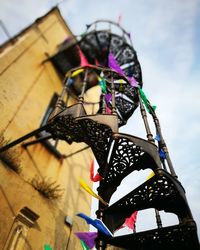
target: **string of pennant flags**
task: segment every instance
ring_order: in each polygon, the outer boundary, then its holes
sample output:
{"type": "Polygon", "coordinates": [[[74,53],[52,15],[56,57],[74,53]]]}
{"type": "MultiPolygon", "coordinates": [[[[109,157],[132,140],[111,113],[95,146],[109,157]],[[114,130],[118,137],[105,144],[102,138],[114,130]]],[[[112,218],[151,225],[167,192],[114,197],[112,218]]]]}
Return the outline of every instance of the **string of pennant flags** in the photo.
{"type": "MultiPolygon", "coordinates": [[[[95,240],[97,236],[97,232],[76,232],[74,233],[79,239],[83,250],[92,249],[95,245],[95,240]]],[[[113,235],[102,221],[98,219],[93,219],[83,213],[79,213],[76,215],[85,220],[86,224],[90,224],[103,234],[109,237],[113,237],[113,235]]],[[[141,99],[145,107],[149,114],[155,111],[156,107],[151,105],[146,95],[133,76],[129,77],[128,76],[128,80],[131,86],[137,88],[141,99]]],[[[107,105],[106,106],[106,113],[112,113],[108,106],[109,102],[113,99],[111,93],[108,93],[106,81],[103,72],[97,76],[98,83],[104,96],[105,101],[107,105]]],[[[108,66],[122,76],[127,78],[124,72],[119,65],[113,54],[109,52],[108,59],[108,66]]],[[[79,183],[82,189],[84,190],[92,196],[100,201],[100,202],[108,207],[108,203],[102,199],[102,197],[95,193],[83,179],[79,179],[79,183]]],[[[133,211],[130,217],[126,218],[124,224],[115,231],[119,230],[122,228],[127,227],[134,231],[137,219],[138,211],[133,211]]],[[[90,180],[93,182],[97,182],[103,180],[102,176],[100,176],[98,172],[94,175],[94,160],[92,160],[90,168],[90,180]]],[[[83,66],[89,67],[90,65],[87,60],[80,48],[79,49],[79,55],[81,60],[80,67],[85,67],[83,66]]],[[[73,84],[73,78],[84,72],[84,68],[78,69],[73,72],[70,77],[72,78],[71,84],[73,84]]],[[[120,84],[119,91],[123,89],[123,84],[126,82],[121,79],[115,82],[120,84]]],[[[165,159],[165,154],[161,147],[159,149],[159,154],[161,159],[165,159]]],[[[154,172],[153,172],[145,179],[148,180],[154,176],[154,172]]],[[[160,142],[160,137],[158,133],[154,139],[160,142]]]]}
{"type": "MultiPolygon", "coordinates": [[[[118,84],[119,88],[117,90],[123,94],[124,86],[129,81],[130,86],[136,89],[139,96],[146,110],[149,114],[153,115],[155,114],[156,106],[151,104],[148,99],[145,93],[133,75],[128,76],[120,66],[115,57],[110,51],[108,57],[108,67],[118,73],[123,78],[114,80],[114,84],[118,84]],[[127,79],[128,81],[123,80],[127,79]]],[[[101,74],[96,74],[96,79],[102,93],[102,95],[105,101],[105,108],[107,114],[111,113],[110,105],[112,102],[112,95],[109,88],[107,84],[107,80],[102,70],[101,74]]],[[[79,239],[83,250],[92,249],[95,245],[95,240],[99,234],[96,232],[76,232],[74,233],[79,239]]],[[[78,213],[77,216],[85,220],[86,223],[91,225],[95,228],[100,232],[108,237],[113,237],[113,235],[102,221],[98,219],[93,219],[83,213],[78,213]]],[[[76,77],[84,72],[84,68],[92,67],[88,61],[86,57],[78,45],[78,49],[81,69],[79,68],[72,72],[71,75],[66,76],[70,78],[69,85],[72,85],[75,81],[75,77],[76,77]]],[[[79,182],[80,187],[96,199],[98,199],[103,205],[107,206],[109,205],[102,197],[95,193],[83,179],[80,179],[79,182]]],[[[119,227],[116,231],[122,228],[127,227],[134,231],[135,229],[137,219],[138,211],[134,211],[129,217],[125,219],[124,224],[119,227]]],[[[98,172],[94,173],[94,159],[90,166],[90,180],[93,182],[99,182],[104,179],[98,172]]],[[[154,139],[158,142],[158,151],[161,160],[167,159],[160,142],[161,141],[159,132],[158,131],[154,139]]],[[[155,175],[152,171],[145,181],[147,181],[155,175]]],[[[97,59],[95,59],[96,66],[101,66],[97,59]]],[[[115,97],[121,94],[119,93],[115,93],[115,97]]],[[[90,26],[86,27],[90,29],[90,26]]],[[[85,36],[85,33],[82,35],[85,36]]]]}
{"type": "MultiPolygon", "coordinates": [[[[152,110],[155,111],[156,107],[154,104],[152,107],[146,95],[136,80],[133,76],[129,77],[126,77],[125,73],[124,72],[121,68],[117,61],[112,53],[109,53],[108,58],[108,67],[114,70],[120,75],[127,78],[131,86],[139,89],[139,94],[144,104],[147,111],[151,114],[152,110]]],[[[104,98],[107,104],[111,99],[111,95],[107,90],[106,81],[102,71],[101,76],[97,76],[98,82],[103,94],[105,94],[104,98]]],[[[89,67],[90,65],[87,60],[80,48],[78,49],[80,58],[81,59],[80,66],[83,67],[89,67]]],[[[70,80],[69,85],[73,84],[73,80],[71,79],[75,77],[85,71],[84,70],[83,68],[82,69],[78,69],[72,72],[70,80]]],[[[123,89],[122,86],[124,82],[121,78],[119,81],[121,89],[123,89]]],[[[69,77],[68,73],[65,75],[69,77]]]]}
{"type": "MultiPolygon", "coordinates": [[[[74,233],[79,239],[83,250],[85,250],[92,249],[95,245],[95,240],[98,234],[95,232],[76,232],[74,233]]],[[[102,221],[98,219],[93,219],[83,213],[78,213],[77,216],[85,220],[86,223],[91,225],[103,234],[107,236],[108,237],[113,237],[113,235],[110,231],[102,221]]],[[[135,231],[135,227],[137,219],[138,211],[134,211],[131,215],[130,217],[126,218],[124,224],[118,228],[115,232],[125,227],[127,227],[132,230],[135,231]]],[[[106,202],[98,195],[92,190],[84,180],[80,179],[79,182],[80,186],[88,193],[101,202],[105,205],[109,204],[106,202]]],[[[93,181],[94,179],[94,160],[91,161],[90,172],[90,177],[92,176],[91,180],[93,181]]],[[[153,171],[147,176],[146,181],[153,177],[155,175],[153,171]]],[[[95,179],[95,181],[100,181],[102,177],[97,173],[96,176],[98,176],[98,180],[95,179]]]]}

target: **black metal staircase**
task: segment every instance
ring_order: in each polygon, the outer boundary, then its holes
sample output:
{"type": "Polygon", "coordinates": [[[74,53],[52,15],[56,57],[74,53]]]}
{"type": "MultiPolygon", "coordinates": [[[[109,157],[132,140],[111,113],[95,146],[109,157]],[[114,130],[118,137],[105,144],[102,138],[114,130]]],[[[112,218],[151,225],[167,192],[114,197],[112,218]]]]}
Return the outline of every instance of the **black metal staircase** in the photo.
{"type": "Polygon", "coordinates": [[[134,212],[150,208],[156,209],[156,217],[158,224],[158,228],[138,233],[110,238],[99,233],[96,243],[97,250],[106,249],[106,243],[126,249],[148,250],[171,249],[195,250],[199,248],[196,226],[186,199],[184,189],[178,180],[169,156],[168,151],[161,132],[159,121],[151,105],[148,100],[149,110],[155,124],[156,132],[160,139],[156,146],[151,132],[146,113],[138,88],[130,85],[129,77],[134,77],[138,83],[138,87],[142,87],[142,77],[140,65],[127,32],[113,22],[103,20],[102,22],[108,24],[108,29],[98,30],[99,21],[87,26],[87,30],[77,43],[87,58],[90,65],[71,69],[67,74],[64,83],[63,90],[58,100],[56,107],[49,120],[47,125],[35,131],[0,149],[1,152],[42,130],[46,130],[55,139],[64,140],[69,143],[74,142],[84,142],[90,146],[99,165],[98,173],[103,177],[98,188],[98,193],[105,201],[109,202],[113,194],[124,178],[135,170],[139,171],[149,168],[154,172],[154,176],[110,206],[100,204],[96,216],[101,219],[112,233],[124,223],[125,219],[134,212]],[[146,131],[147,140],[131,135],[119,133],[118,128],[126,123],[139,104],[146,131]],[[87,114],[85,107],[85,94],[88,89],[99,85],[99,79],[103,76],[107,91],[102,91],[99,97],[99,111],[94,114],[87,114]],[[179,224],[174,226],[162,227],[159,210],[178,215],[179,224]],[[112,53],[126,75],[121,75],[114,70],[108,68],[108,53],[112,53]],[[119,28],[120,34],[116,34],[111,31],[113,25],[119,28]],[[74,99],[74,104],[69,106],[68,101],[69,96],[74,99]],[[161,149],[166,157],[161,158],[159,153],[161,149]],[[106,102],[106,94],[110,94],[110,101],[106,102]],[[123,85],[123,89],[120,89],[119,79],[123,85]],[[110,109],[110,114],[106,108],[110,109]]]}

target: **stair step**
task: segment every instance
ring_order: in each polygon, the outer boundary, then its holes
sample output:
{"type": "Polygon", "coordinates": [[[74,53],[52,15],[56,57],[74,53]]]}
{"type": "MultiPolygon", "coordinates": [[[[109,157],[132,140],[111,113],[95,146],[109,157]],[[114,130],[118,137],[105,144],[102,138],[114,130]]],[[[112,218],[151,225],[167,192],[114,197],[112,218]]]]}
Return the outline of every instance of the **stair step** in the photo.
{"type": "Polygon", "coordinates": [[[125,219],[131,215],[135,211],[139,211],[145,209],[151,208],[155,208],[158,210],[163,210],[166,212],[174,213],[184,222],[189,220],[193,220],[191,212],[187,203],[184,190],[180,183],[166,171],[160,169],[155,171],[155,175],[128,194],[104,210],[103,221],[112,233],[120,226],[124,223],[125,219]]]}
{"type": "Polygon", "coordinates": [[[127,235],[110,238],[105,238],[106,243],[115,246],[120,247],[127,250],[171,250],[199,250],[199,243],[198,239],[196,226],[194,222],[188,225],[178,225],[166,227],[161,228],[127,235]]]}
{"type": "Polygon", "coordinates": [[[139,170],[151,168],[153,170],[160,168],[160,161],[157,148],[154,144],[141,138],[123,134],[118,134],[114,136],[115,140],[107,170],[107,172],[105,168],[104,179],[101,183],[100,187],[98,189],[99,195],[105,200],[106,200],[108,203],[112,195],[125,177],[135,170],[139,171],[139,170]]]}

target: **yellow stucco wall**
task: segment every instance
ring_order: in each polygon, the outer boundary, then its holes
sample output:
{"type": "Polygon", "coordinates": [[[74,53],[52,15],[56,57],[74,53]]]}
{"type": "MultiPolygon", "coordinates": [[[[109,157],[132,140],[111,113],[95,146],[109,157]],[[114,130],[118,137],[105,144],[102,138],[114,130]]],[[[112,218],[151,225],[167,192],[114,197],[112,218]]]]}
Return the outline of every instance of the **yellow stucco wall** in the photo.
{"type": "MultiPolygon", "coordinates": [[[[80,212],[90,214],[91,197],[81,190],[78,181],[80,177],[84,179],[91,185],[89,178],[89,168],[93,156],[90,149],[85,150],[80,153],[72,155],[62,161],[58,159],[45,148],[41,143],[29,146],[25,149],[18,145],[19,157],[21,162],[22,172],[18,174],[8,168],[0,161],[0,249],[4,248],[15,218],[21,209],[26,206],[34,212],[39,215],[36,225],[28,230],[25,238],[23,249],[42,250],[45,244],[49,244],[54,250],[65,250],[68,243],[70,231],[69,227],[64,223],[64,216],[69,215],[73,220],[73,226],[68,249],[80,249],[80,243],[72,234],[76,231],[88,231],[88,225],[74,214],[80,212]],[[47,178],[57,182],[63,191],[62,199],[58,200],[50,200],[44,197],[31,186],[31,180],[36,176],[47,178]]],[[[47,57],[46,52],[50,55],[55,51],[57,45],[63,41],[66,37],[71,35],[66,25],[63,21],[57,9],[55,9],[41,19],[20,35],[18,37],[14,44],[9,44],[4,47],[0,54],[0,131],[4,133],[5,138],[13,140],[38,128],[51,98],[54,92],[60,93],[62,86],[61,81],[50,62],[42,63],[47,57]]],[[[84,143],[73,143],[71,146],[64,142],[59,142],[59,150],[66,155],[70,154],[85,147],[84,143]]],[[[27,141],[35,139],[34,136],[27,141]]]]}

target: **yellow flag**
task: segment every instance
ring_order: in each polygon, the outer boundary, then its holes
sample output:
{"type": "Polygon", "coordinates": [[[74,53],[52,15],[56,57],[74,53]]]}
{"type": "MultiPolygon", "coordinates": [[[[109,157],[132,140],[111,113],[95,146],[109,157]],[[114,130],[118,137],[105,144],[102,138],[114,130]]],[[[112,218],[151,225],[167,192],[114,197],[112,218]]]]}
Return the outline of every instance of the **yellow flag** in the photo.
{"type": "MultiPolygon", "coordinates": [[[[149,197],[151,197],[154,191],[153,190],[152,186],[151,186],[148,188],[150,193],[149,192],[149,197]]],[[[152,171],[147,178],[146,181],[153,177],[153,176],[156,174],[152,171]]]]}
{"type": "Polygon", "coordinates": [[[74,77],[78,75],[79,74],[84,71],[83,69],[79,69],[75,71],[74,71],[71,76],[74,77]]]}
{"type": "Polygon", "coordinates": [[[153,171],[152,171],[147,178],[146,181],[153,177],[155,175],[153,171]]]}
{"type": "Polygon", "coordinates": [[[108,203],[103,200],[100,196],[93,192],[91,188],[81,179],[80,178],[79,182],[81,186],[83,189],[94,197],[100,200],[104,205],[108,205],[108,203]]]}
{"type": "Polygon", "coordinates": [[[71,75],[72,76],[70,77],[75,77],[76,76],[85,70],[83,69],[79,69],[75,70],[72,74],[71,73],[71,72],[68,71],[66,74],[66,77],[69,77],[70,73],[71,75]]]}

